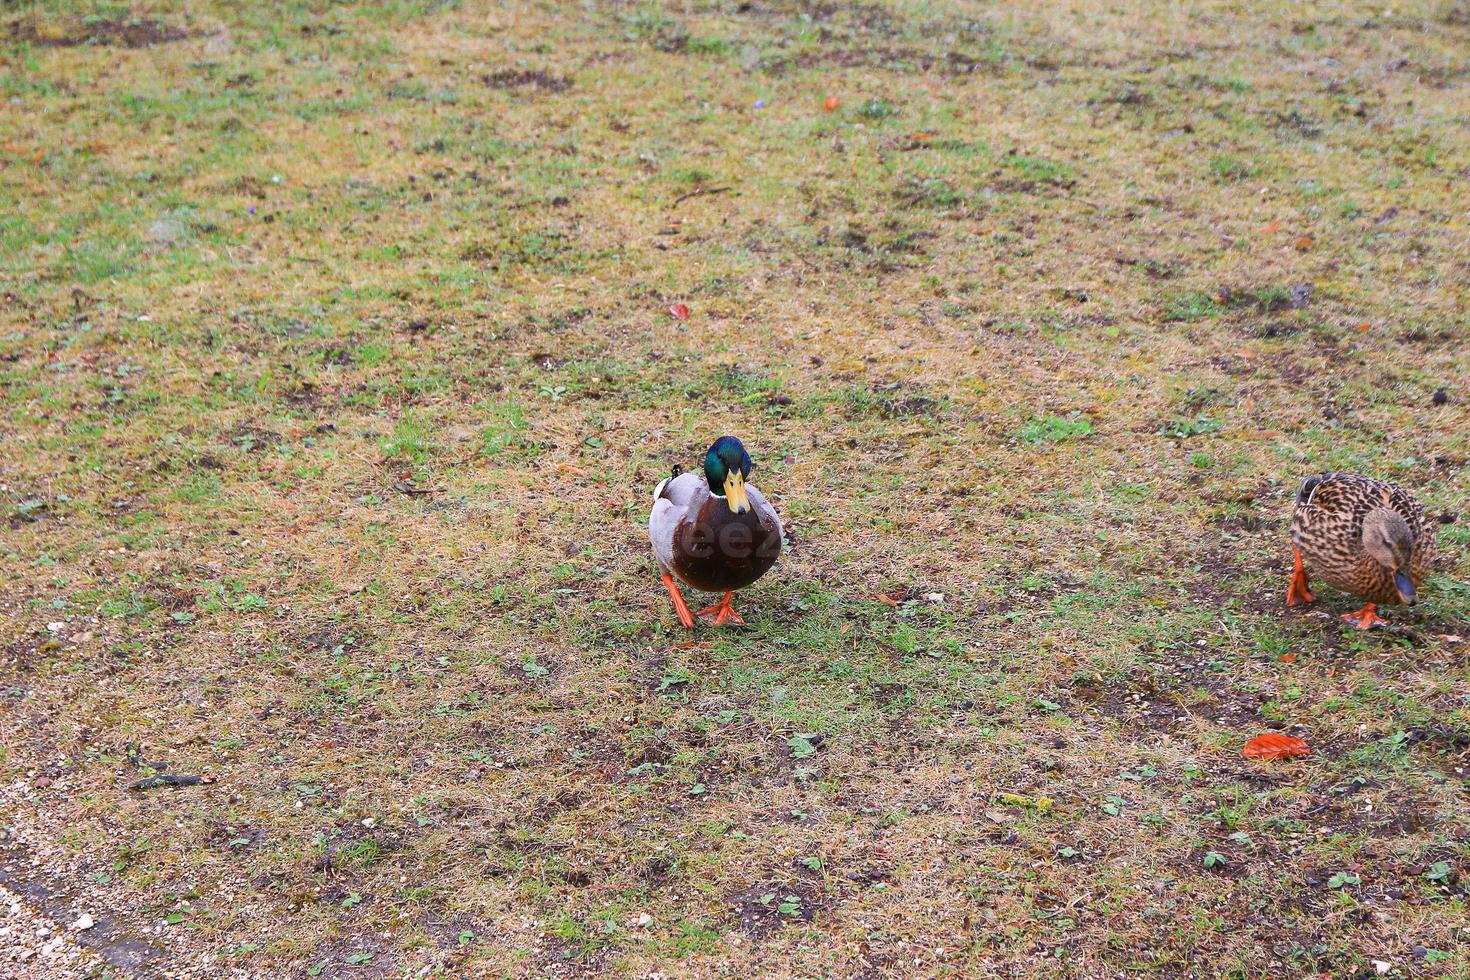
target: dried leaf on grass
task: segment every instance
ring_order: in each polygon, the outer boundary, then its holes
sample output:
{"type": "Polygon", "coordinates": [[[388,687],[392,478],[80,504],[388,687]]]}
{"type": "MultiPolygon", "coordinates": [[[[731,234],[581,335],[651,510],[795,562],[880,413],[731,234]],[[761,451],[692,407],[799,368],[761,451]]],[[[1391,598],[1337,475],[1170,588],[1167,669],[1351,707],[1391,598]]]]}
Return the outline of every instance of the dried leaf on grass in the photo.
{"type": "Polygon", "coordinates": [[[1242,753],[1246,758],[1263,760],[1300,757],[1310,754],[1310,748],[1305,741],[1297,737],[1267,732],[1252,739],[1243,748],[1242,753]]]}

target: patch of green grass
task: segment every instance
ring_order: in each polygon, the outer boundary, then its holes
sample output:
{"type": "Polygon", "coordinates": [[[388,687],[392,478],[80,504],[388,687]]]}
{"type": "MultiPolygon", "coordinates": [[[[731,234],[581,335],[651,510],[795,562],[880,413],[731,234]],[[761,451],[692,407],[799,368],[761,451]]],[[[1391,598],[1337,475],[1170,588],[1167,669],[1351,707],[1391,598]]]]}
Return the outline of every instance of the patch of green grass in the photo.
{"type": "Polygon", "coordinates": [[[1220,420],[1204,415],[1200,415],[1193,418],[1177,418],[1163,424],[1159,430],[1159,434],[1170,438],[1185,439],[1217,432],[1221,429],[1223,424],[1220,420]]]}
{"type": "Polygon", "coordinates": [[[269,608],[269,602],[256,592],[251,591],[249,584],[242,579],[226,579],[211,585],[200,606],[206,613],[216,613],[226,611],[245,613],[260,612],[269,608]]]}
{"type": "Polygon", "coordinates": [[[1177,295],[1171,299],[1164,315],[1164,321],[1169,322],[1193,321],[1218,315],[1224,309],[1213,296],[1200,292],[1186,292],[1177,295]]]}
{"type": "Polygon", "coordinates": [[[97,607],[98,615],[111,618],[123,618],[143,616],[158,606],[157,600],[152,597],[133,590],[130,590],[103,600],[97,607]]]}
{"type": "Polygon", "coordinates": [[[965,194],[949,182],[938,178],[915,179],[898,191],[897,196],[914,206],[944,209],[959,207],[965,203],[965,194]]]}
{"type": "Polygon", "coordinates": [[[524,407],[514,397],[504,401],[491,404],[486,413],[486,423],[481,432],[481,451],[484,455],[494,457],[505,456],[519,459],[534,458],[537,449],[525,438],[530,426],[524,407]]]}
{"type": "Polygon", "coordinates": [[[692,54],[715,56],[722,56],[731,53],[733,49],[731,42],[724,38],[718,37],[691,37],[686,42],[685,49],[692,54]]]}
{"type": "Polygon", "coordinates": [[[391,436],[381,445],[385,456],[392,459],[398,459],[418,465],[430,460],[437,452],[429,427],[423,419],[410,413],[403,416],[395,423],[391,436]]]}
{"type": "Polygon", "coordinates": [[[1005,166],[1018,173],[1023,180],[1036,183],[1055,184],[1071,184],[1075,179],[1075,173],[1069,165],[1038,156],[1018,154],[1002,157],[1005,166]]]}
{"type": "Polygon", "coordinates": [[[1218,180],[1230,182],[1238,182],[1257,177],[1260,171],[1259,167],[1255,162],[1226,155],[1212,157],[1209,162],[1209,173],[1218,180]]]}
{"type": "Polygon", "coordinates": [[[1026,444],[1057,443],[1086,438],[1094,434],[1094,428],[1090,419],[1082,414],[1064,417],[1056,416],[1034,417],[1028,420],[1017,430],[1016,435],[1026,444]]]}
{"type": "Polygon", "coordinates": [[[893,104],[878,98],[871,98],[859,104],[856,110],[857,115],[865,119],[876,121],[887,120],[896,114],[897,110],[893,104]]]}

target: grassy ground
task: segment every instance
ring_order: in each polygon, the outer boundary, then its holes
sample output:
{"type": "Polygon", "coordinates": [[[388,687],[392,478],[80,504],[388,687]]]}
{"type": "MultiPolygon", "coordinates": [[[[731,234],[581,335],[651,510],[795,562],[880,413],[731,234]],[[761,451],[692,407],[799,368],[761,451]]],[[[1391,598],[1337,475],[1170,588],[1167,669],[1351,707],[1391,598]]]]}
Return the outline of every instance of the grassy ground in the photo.
{"type": "Polygon", "coordinates": [[[1462,3],[1128,5],[725,2],[484,5],[469,1],[97,4],[7,3],[0,28],[0,390],[3,394],[0,769],[4,880],[67,922],[87,910],[99,924],[81,935],[118,972],[371,977],[421,974],[1193,976],[1466,976],[1470,846],[1470,599],[1466,497],[1470,380],[1470,10],[1462,3]],[[1315,612],[1285,611],[1289,500],[1303,475],[1336,467],[1399,480],[1444,514],[1442,571],[1420,606],[1368,636],[1338,622],[1350,599],[1322,588],[1315,612]],[[725,431],[742,436],[795,539],[773,574],[740,598],[748,630],[681,632],[657,583],[643,528],[653,482],[725,431]],[[1264,765],[1240,758],[1245,739],[1276,728],[1307,738],[1309,759],[1264,765]],[[130,791],[153,763],[213,783],[130,791]]]}

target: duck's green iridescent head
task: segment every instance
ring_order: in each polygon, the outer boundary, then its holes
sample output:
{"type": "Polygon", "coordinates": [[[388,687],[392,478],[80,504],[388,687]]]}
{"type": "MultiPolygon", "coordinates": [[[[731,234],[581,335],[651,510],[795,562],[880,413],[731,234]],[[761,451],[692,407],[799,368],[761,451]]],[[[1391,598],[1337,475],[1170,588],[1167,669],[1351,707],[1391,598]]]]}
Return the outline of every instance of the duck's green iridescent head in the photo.
{"type": "Polygon", "coordinates": [[[737,514],[743,514],[751,509],[744,484],[753,466],[751,458],[737,438],[730,436],[722,436],[710,447],[705,457],[704,471],[711,492],[727,499],[728,506],[737,514]]]}

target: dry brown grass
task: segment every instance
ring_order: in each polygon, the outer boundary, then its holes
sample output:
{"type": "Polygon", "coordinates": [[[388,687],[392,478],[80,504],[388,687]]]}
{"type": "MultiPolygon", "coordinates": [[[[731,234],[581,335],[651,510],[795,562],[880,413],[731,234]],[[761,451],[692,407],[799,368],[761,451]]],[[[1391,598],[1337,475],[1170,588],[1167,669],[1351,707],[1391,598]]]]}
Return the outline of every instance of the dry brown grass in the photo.
{"type": "Polygon", "coordinates": [[[75,9],[53,2],[6,14],[0,145],[5,561],[0,747],[6,878],[105,923],[83,937],[122,971],[338,976],[447,975],[1232,976],[1465,975],[1469,592],[1464,580],[1470,99],[1463,4],[1196,6],[754,3],[503,5],[404,0],[375,8],[298,2],[268,12],[207,3],[75,9]],[[1284,611],[1286,511],[1303,475],[1355,469],[1402,481],[1442,513],[1445,566],[1422,606],[1366,637],[1336,621],[1348,598],[1325,593],[1313,614],[1284,611]],[[751,629],[683,635],[658,589],[642,528],[651,484],[727,430],[743,437],[796,542],[741,605],[751,629]],[[1267,766],[1239,758],[1246,738],[1278,727],[1308,738],[1311,758],[1267,766]],[[136,792],[128,748],[213,784],[136,792]]]}

